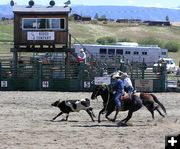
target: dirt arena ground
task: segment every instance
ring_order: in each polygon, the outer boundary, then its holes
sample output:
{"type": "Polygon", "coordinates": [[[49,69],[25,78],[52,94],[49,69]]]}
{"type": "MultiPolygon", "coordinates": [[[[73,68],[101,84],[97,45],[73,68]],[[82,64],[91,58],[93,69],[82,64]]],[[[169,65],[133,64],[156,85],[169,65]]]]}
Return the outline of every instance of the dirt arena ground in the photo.
{"type": "MultiPolygon", "coordinates": [[[[71,113],[68,122],[62,121],[61,122],[59,117],[55,122],[50,121],[59,111],[59,109],[49,105],[56,100],[61,99],[63,100],[72,99],[90,98],[91,93],[86,92],[84,93],[80,92],[76,93],[68,92],[0,92],[0,148],[3,149],[93,149],[147,149],[165,149],[165,135],[180,134],[180,93],[154,93],[165,106],[168,114],[164,119],[155,111],[155,120],[152,120],[151,115],[144,107],[134,113],[132,118],[129,122],[127,127],[117,127],[116,123],[110,122],[105,119],[104,115],[102,115],[102,123],[97,123],[97,116],[95,122],[92,122],[89,116],[86,112],[82,111],[78,113],[71,113]]],[[[98,100],[92,101],[91,105],[94,109],[96,117],[102,105],[102,99],[99,96],[98,100]]],[[[127,112],[120,112],[117,121],[124,118],[127,114],[127,112]]]]}

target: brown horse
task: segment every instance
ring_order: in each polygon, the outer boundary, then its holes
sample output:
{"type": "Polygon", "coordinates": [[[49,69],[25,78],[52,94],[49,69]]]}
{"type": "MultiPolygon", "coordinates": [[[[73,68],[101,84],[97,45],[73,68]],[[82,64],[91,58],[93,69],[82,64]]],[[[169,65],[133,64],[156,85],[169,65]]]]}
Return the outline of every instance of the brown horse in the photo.
{"type": "Polygon", "coordinates": [[[166,111],[165,107],[163,105],[154,94],[150,93],[140,92],[139,93],[135,93],[135,95],[139,96],[142,101],[144,106],[151,112],[153,120],[154,118],[154,111],[157,110],[162,117],[165,117],[165,115],[161,113],[161,111],[159,109],[160,106],[161,108],[165,114],[167,114],[166,111]]]}

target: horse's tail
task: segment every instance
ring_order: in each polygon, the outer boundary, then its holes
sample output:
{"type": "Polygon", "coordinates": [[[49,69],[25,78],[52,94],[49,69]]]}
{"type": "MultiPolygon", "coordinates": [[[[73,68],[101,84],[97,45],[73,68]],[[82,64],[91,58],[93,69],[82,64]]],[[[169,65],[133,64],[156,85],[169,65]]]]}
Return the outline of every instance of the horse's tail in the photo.
{"type": "Polygon", "coordinates": [[[166,109],[163,105],[157,98],[154,94],[150,94],[153,98],[156,103],[161,107],[165,114],[167,114],[166,111],[166,109]]]}

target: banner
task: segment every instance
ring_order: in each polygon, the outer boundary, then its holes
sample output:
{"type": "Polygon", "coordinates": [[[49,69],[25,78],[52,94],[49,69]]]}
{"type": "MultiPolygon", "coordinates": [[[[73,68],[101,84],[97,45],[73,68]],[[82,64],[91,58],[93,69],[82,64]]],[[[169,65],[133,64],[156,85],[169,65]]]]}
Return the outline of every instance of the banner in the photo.
{"type": "Polygon", "coordinates": [[[111,82],[111,78],[109,77],[95,77],[95,85],[100,85],[105,84],[109,85],[111,82]]]}
{"type": "Polygon", "coordinates": [[[27,40],[54,40],[54,32],[27,32],[27,40]]]}
{"type": "Polygon", "coordinates": [[[135,80],[135,88],[137,91],[141,91],[152,92],[153,90],[153,80],[146,80],[142,79],[139,79],[135,80]]]}

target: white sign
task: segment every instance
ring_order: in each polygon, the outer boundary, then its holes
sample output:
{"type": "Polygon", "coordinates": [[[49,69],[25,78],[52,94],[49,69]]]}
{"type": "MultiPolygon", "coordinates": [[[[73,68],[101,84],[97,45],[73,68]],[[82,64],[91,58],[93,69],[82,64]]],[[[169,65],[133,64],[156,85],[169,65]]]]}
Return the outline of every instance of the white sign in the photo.
{"type": "Polygon", "coordinates": [[[43,81],[42,84],[43,89],[44,88],[48,88],[49,86],[49,82],[47,81],[43,81]]]}
{"type": "Polygon", "coordinates": [[[95,85],[100,85],[105,84],[109,85],[111,82],[111,78],[109,77],[95,77],[95,85]]]}
{"type": "Polygon", "coordinates": [[[1,87],[7,87],[7,81],[1,81],[1,87]]]}
{"type": "Polygon", "coordinates": [[[149,80],[139,79],[137,80],[135,80],[135,88],[137,91],[141,91],[152,92],[153,90],[153,80],[149,80]]]}
{"type": "Polygon", "coordinates": [[[27,32],[27,40],[54,40],[54,32],[27,32]]]}

